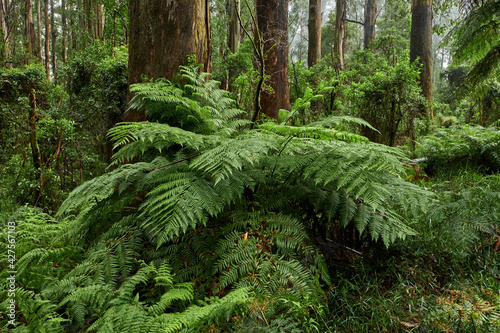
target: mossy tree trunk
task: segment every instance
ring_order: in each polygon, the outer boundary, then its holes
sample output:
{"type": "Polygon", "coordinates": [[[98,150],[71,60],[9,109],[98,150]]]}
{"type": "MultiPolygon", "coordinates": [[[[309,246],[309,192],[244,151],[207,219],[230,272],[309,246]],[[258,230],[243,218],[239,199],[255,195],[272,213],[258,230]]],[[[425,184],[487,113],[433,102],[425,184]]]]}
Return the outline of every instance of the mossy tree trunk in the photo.
{"type": "Polygon", "coordinates": [[[412,0],[412,16],[410,42],[410,62],[414,62],[418,58],[422,68],[420,76],[420,81],[423,94],[426,99],[428,104],[427,108],[422,107],[421,113],[426,117],[429,116],[432,120],[433,116],[432,99],[432,65],[433,61],[432,42],[432,0],[412,0]]]}
{"type": "Polygon", "coordinates": [[[228,46],[231,52],[234,53],[238,52],[240,43],[241,35],[241,31],[240,24],[238,18],[240,11],[240,0],[228,0],[228,5],[230,20],[229,27],[229,31],[228,46]]]}
{"type": "Polygon", "coordinates": [[[367,50],[369,49],[371,44],[375,38],[375,26],[376,22],[377,4],[377,0],[365,0],[365,7],[364,30],[364,49],[367,50]]]}
{"type": "Polygon", "coordinates": [[[256,0],[256,4],[257,22],[263,44],[263,50],[265,70],[266,75],[270,76],[266,83],[272,88],[273,92],[263,91],[261,95],[261,100],[262,112],[268,116],[277,120],[279,113],[279,109],[290,109],[289,94],[288,71],[288,0],[256,0]]]}
{"type": "MultiPolygon", "coordinates": [[[[203,64],[203,71],[211,71],[211,58],[210,17],[208,0],[130,0],[129,7],[130,29],[129,56],[129,74],[128,81],[130,85],[141,81],[141,75],[151,78],[159,78],[164,77],[171,80],[178,70],[179,65],[187,65],[187,56],[195,54],[198,63],[203,64]]],[[[136,110],[129,110],[125,115],[125,121],[141,121],[146,119],[143,112],[136,110]]]]}

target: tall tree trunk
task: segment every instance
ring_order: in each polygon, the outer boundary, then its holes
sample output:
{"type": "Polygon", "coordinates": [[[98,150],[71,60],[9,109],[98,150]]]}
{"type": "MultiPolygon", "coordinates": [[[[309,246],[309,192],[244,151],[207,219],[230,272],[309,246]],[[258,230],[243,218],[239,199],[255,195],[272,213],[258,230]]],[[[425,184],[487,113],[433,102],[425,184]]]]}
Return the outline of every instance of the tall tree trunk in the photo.
{"type": "MultiPolygon", "coordinates": [[[[26,54],[36,56],[35,49],[35,35],[33,19],[32,0],[26,0],[25,3],[25,21],[24,19],[25,26],[26,48],[26,54]]],[[[28,62],[28,57],[26,59],[28,62]]]]}
{"type": "Polygon", "coordinates": [[[336,62],[335,66],[337,70],[344,70],[344,39],[346,20],[346,0],[336,0],[336,14],[335,33],[334,48],[333,50],[336,62]]]}
{"type": "Polygon", "coordinates": [[[228,0],[229,4],[228,8],[230,18],[229,31],[228,46],[231,52],[234,53],[238,52],[241,36],[241,30],[238,18],[238,14],[240,13],[240,0],[228,0]]]}
{"type": "Polygon", "coordinates": [[[3,0],[0,0],[0,36],[1,40],[0,49],[0,59],[4,59],[5,48],[6,34],[6,27],[4,15],[4,4],[3,0]]]}
{"type": "MultiPolygon", "coordinates": [[[[3,20],[4,30],[3,47],[4,59],[7,60],[9,59],[12,53],[11,47],[12,45],[12,34],[13,36],[12,30],[16,30],[14,28],[13,20],[10,16],[10,7],[9,0],[3,0],[2,4],[3,12],[3,20]]],[[[14,65],[11,63],[7,63],[7,68],[12,69],[14,65]]]]}
{"type": "Polygon", "coordinates": [[[49,0],[45,0],[44,6],[45,18],[45,65],[47,81],[50,81],[50,38],[49,17],[49,0]]]}
{"type": "Polygon", "coordinates": [[[424,115],[428,115],[431,119],[433,118],[432,97],[432,60],[433,56],[432,47],[432,0],[412,0],[412,16],[410,40],[410,62],[414,62],[419,58],[422,69],[420,76],[420,81],[423,94],[428,103],[428,107],[421,110],[424,115]]]}
{"type": "Polygon", "coordinates": [[[42,21],[41,12],[41,1],[43,0],[37,0],[36,2],[37,10],[37,14],[36,12],[37,18],[37,56],[41,64],[43,63],[43,55],[42,34],[42,28],[41,19],[42,21]]]}
{"type": "Polygon", "coordinates": [[[262,91],[261,100],[262,111],[268,116],[277,120],[279,115],[279,109],[290,109],[289,93],[288,72],[288,0],[256,0],[257,23],[263,43],[263,50],[265,57],[264,61],[265,67],[265,73],[270,76],[266,83],[273,89],[272,93],[266,91],[262,91]]]}
{"type": "Polygon", "coordinates": [[[62,33],[62,60],[64,64],[67,60],[67,46],[68,38],[67,34],[66,15],[66,0],[61,0],[61,13],[62,33]]]}
{"type": "Polygon", "coordinates": [[[309,0],[309,10],[308,33],[308,67],[314,66],[321,58],[321,0],[309,0]]]}
{"type": "Polygon", "coordinates": [[[29,138],[32,152],[33,164],[37,174],[39,174],[39,170],[41,166],[41,161],[40,152],[37,140],[37,126],[38,116],[36,108],[36,98],[35,91],[33,88],[30,94],[30,105],[29,120],[28,118],[30,130],[29,138]]]}
{"type": "Polygon", "coordinates": [[[57,84],[57,73],[56,52],[57,31],[55,28],[55,21],[54,4],[54,0],[51,0],[51,24],[52,44],[52,55],[51,53],[52,59],[52,72],[55,84],[56,82],[57,84]]]}
{"type": "MultiPolygon", "coordinates": [[[[210,25],[210,16],[208,0],[130,0],[129,5],[130,29],[129,64],[129,74],[128,81],[130,85],[141,81],[141,74],[151,78],[167,77],[170,81],[177,72],[180,65],[187,65],[187,55],[195,54],[197,62],[203,64],[203,71],[211,71],[211,61],[210,56],[211,48],[210,25]]],[[[125,121],[140,121],[145,119],[144,111],[130,110],[125,115],[125,121]]]]}
{"type": "Polygon", "coordinates": [[[376,22],[377,4],[377,0],[365,0],[365,7],[364,30],[364,49],[367,50],[369,49],[371,44],[375,38],[375,26],[376,22]]]}
{"type": "Polygon", "coordinates": [[[99,5],[101,4],[96,3],[96,38],[102,40],[103,40],[103,34],[104,30],[105,20],[103,9],[104,5],[99,5]]]}
{"type": "MultiPolygon", "coordinates": [[[[309,10],[308,33],[308,66],[309,68],[313,66],[319,62],[321,58],[321,0],[309,0],[309,10]]],[[[311,103],[311,109],[314,114],[319,115],[322,109],[322,101],[323,100],[319,99],[311,103]]],[[[318,81],[317,78],[314,82],[314,85],[318,86],[318,81]]]]}

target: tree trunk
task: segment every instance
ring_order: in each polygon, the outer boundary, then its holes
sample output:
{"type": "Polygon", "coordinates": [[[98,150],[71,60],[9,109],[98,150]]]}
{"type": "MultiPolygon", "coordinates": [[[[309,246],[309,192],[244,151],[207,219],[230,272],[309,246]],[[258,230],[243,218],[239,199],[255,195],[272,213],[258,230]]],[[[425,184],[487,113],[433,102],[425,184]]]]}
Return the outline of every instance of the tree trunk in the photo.
{"type": "Polygon", "coordinates": [[[54,4],[54,0],[51,0],[51,25],[52,45],[52,55],[51,53],[52,59],[52,73],[54,80],[54,81],[57,85],[57,73],[56,52],[56,47],[57,31],[55,28],[55,21],[54,4]]]}
{"type": "MultiPolygon", "coordinates": [[[[187,64],[187,55],[196,54],[197,62],[203,64],[203,70],[210,72],[211,68],[210,53],[211,49],[210,26],[210,16],[208,0],[130,0],[129,7],[130,27],[129,70],[128,85],[141,82],[141,75],[151,78],[167,77],[170,81],[178,71],[178,66],[187,64]]],[[[145,119],[144,111],[130,110],[125,115],[125,121],[140,121],[145,119]]]]}
{"type": "MultiPolygon", "coordinates": [[[[36,56],[35,49],[35,39],[36,41],[35,35],[33,19],[32,2],[31,0],[26,0],[25,3],[25,21],[24,19],[25,26],[26,48],[26,54],[36,56]]],[[[26,60],[29,61],[28,58],[27,56],[26,60]]]]}
{"type": "Polygon", "coordinates": [[[309,0],[309,10],[308,33],[308,67],[314,66],[321,58],[321,0],[309,0]]]}
{"type": "Polygon", "coordinates": [[[346,0],[336,0],[336,14],[335,33],[334,48],[333,50],[336,62],[335,66],[337,70],[344,70],[344,39],[346,19],[346,0]]]}
{"type": "Polygon", "coordinates": [[[241,30],[238,18],[238,14],[240,13],[240,0],[228,0],[229,4],[229,12],[230,18],[229,31],[228,46],[231,52],[234,53],[238,52],[241,36],[241,30]]]}
{"type": "MultiPolygon", "coordinates": [[[[6,62],[10,58],[11,54],[12,34],[13,25],[12,24],[12,19],[10,16],[10,8],[8,0],[4,0],[1,2],[2,6],[2,19],[3,23],[2,23],[4,35],[3,33],[3,47],[2,51],[6,62]]],[[[7,68],[12,69],[13,67],[12,63],[7,63],[7,68]]]]}
{"type": "Polygon", "coordinates": [[[104,5],[99,5],[101,4],[96,3],[96,39],[104,40],[102,39],[104,39],[103,35],[105,22],[104,12],[103,11],[104,5]]]}
{"type": "Polygon", "coordinates": [[[67,34],[66,17],[66,0],[61,0],[61,13],[62,33],[62,41],[63,45],[62,50],[62,60],[64,64],[67,60],[67,46],[68,38],[67,34]]]}
{"type": "Polygon", "coordinates": [[[33,164],[37,174],[39,174],[39,170],[41,166],[41,161],[40,152],[37,140],[37,127],[38,115],[36,109],[36,98],[35,91],[33,88],[30,94],[30,108],[29,117],[28,121],[29,121],[30,132],[29,137],[32,153],[33,160],[33,164]]]}
{"type": "Polygon", "coordinates": [[[364,49],[367,50],[369,49],[371,44],[375,38],[375,26],[376,22],[377,4],[377,0],[365,0],[365,7],[364,30],[364,49]]]}
{"type": "Polygon", "coordinates": [[[4,59],[5,48],[6,34],[6,27],[4,15],[4,5],[3,0],[0,0],[0,37],[2,38],[0,48],[0,59],[4,59]]]}
{"type": "Polygon", "coordinates": [[[277,120],[279,115],[279,109],[290,109],[289,94],[288,71],[288,0],[257,0],[256,4],[257,22],[263,44],[264,61],[265,73],[270,76],[266,83],[272,88],[273,92],[263,91],[261,97],[262,112],[268,116],[277,120]]]}
{"type": "Polygon", "coordinates": [[[50,38],[49,17],[49,0],[45,0],[44,8],[45,14],[45,65],[47,81],[50,81],[50,38]]]}
{"type": "MultiPolygon", "coordinates": [[[[309,0],[309,10],[308,33],[308,67],[310,68],[319,62],[321,58],[321,0],[309,0]]],[[[319,99],[311,103],[311,110],[314,114],[319,115],[322,109],[322,101],[323,100],[319,99]]],[[[319,84],[317,79],[312,83],[316,86],[319,84]]]]}
{"type": "Polygon", "coordinates": [[[432,96],[432,60],[433,56],[432,49],[432,0],[412,0],[412,16],[410,42],[410,62],[415,62],[419,57],[419,61],[422,66],[422,70],[420,76],[420,81],[423,94],[428,103],[427,109],[422,107],[421,113],[433,119],[432,96]]]}
{"type": "Polygon", "coordinates": [[[37,0],[36,4],[37,8],[37,14],[36,12],[37,18],[37,56],[41,64],[43,63],[43,55],[42,34],[42,28],[41,19],[42,21],[41,12],[41,1],[43,0],[37,0]]]}

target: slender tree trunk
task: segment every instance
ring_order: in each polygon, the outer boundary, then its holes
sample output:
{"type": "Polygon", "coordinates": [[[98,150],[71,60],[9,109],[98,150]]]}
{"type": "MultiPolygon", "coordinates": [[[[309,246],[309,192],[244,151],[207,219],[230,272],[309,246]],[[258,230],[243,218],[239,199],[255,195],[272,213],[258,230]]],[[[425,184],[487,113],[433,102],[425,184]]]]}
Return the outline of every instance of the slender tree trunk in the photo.
{"type": "MultiPolygon", "coordinates": [[[[211,48],[210,25],[210,16],[208,0],[130,0],[129,5],[130,28],[129,71],[128,84],[133,84],[141,81],[141,74],[151,78],[165,77],[171,81],[178,70],[178,65],[187,65],[187,55],[196,54],[197,62],[203,64],[203,71],[211,71],[211,61],[210,56],[211,48]]],[[[140,121],[145,119],[144,112],[137,110],[129,110],[125,115],[125,121],[140,121]]]]}
{"type": "Polygon", "coordinates": [[[231,52],[234,53],[238,52],[241,36],[241,30],[240,25],[238,20],[238,16],[240,12],[240,0],[229,0],[229,10],[230,20],[229,31],[228,46],[231,52]]]}
{"type": "Polygon", "coordinates": [[[61,0],[61,13],[62,33],[62,60],[64,64],[67,60],[67,50],[68,38],[67,34],[66,15],[66,0],[61,0]]]}
{"type": "Polygon", "coordinates": [[[34,167],[39,175],[39,170],[41,166],[41,161],[40,152],[37,140],[37,126],[38,116],[36,108],[36,98],[35,91],[33,88],[30,94],[30,105],[29,120],[28,118],[30,130],[29,138],[32,152],[33,162],[34,167]]]}
{"type": "Polygon", "coordinates": [[[41,1],[43,0],[37,0],[36,4],[37,8],[37,14],[36,12],[37,18],[37,56],[41,64],[43,63],[43,54],[42,33],[42,26],[41,22],[42,18],[41,13],[41,1]]]}
{"type": "MultiPolygon", "coordinates": [[[[308,33],[308,67],[310,68],[319,62],[321,58],[321,0],[309,0],[309,10],[308,33]]],[[[322,109],[322,101],[323,100],[319,99],[311,103],[311,109],[313,113],[319,115],[322,109]]],[[[315,78],[314,85],[318,86],[318,80],[315,78]]]]}
{"type": "MultiPolygon", "coordinates": [[[[3,45],[4,59],[7,60],[9,59],[12,53],[12,34],[13,36],[12,30],[14,30],[13,18],[10,17],[10,7],[9,0],[3,0],[3,12],[4,36],[3,45]]],[[[11,63],[7,63],[7,68],[12,69],[14,65],[11,63]]]]}
{"type": "Polygon", "coordinates": [[[0,59],[4,59],[5,48],[6,36],[6,27],[4,15],[4,4],[3,0],[0,0],[0,36],[1,40],[0,49],[0,59]]]}
{"type": "Polygon", "coordinates": [[[55,28],[55,21],[54,4],[54,0],[51,0],[51,25],[52,45],[52,55],[51,53],[52,59],[52,72],[55,84],[56,82],[57,84],[57,76],[56,49],[57,35],[57,31],[55,28]]]}
{"type": "Polygon", "coordinates": [[[265,73],[270,76],[266,83],[272,88],[273,92],[263,91],[261,97],[261,101],[262,111],[268,116],[277,120],[279,115],[279,109],[290,109],[289,94],[288,71],[288,0],[256,0],[257,23],[263,43],[265,73]]]}
{"type": "Polygon", "coordinates": [[[371,44],[375,38],[375,26],[376,22],[377,4],[377,0],[365,0],[365,7],[364,30],[364,49],[367,50],[369,49],[371,44]]]}
{"type": "Polygon", "coordinates": [[[336,15],[335,34],[334,47],[333,51],[335,58],[336,63],[335,66],[337,70],[344,70],[344,39],[346,19],[346,0],[336,0],[336,15]]]}
{"type": "Polygon", "coordinates": [[[309,10],[308,33],[308,67],[314,66],[321,58],[321,0],[309,0],[309,10]]]}
{"type": "Polygon", "coordinates": [[[45,65],[47,81],[50,81],[50,38],[49,17],[49,0],[45,0],[44,6],[45,18],[45,65]]]}
{"type": "Polygon", "coordinates": [[[420,81],[423,94],[427,101],[428,105],[427,110],[423,107],[420,113],[430,116],[431,120],[433,118],[432,97],[432,60],[433,56],[432,47],[432,0],[412,0],[412,17],[410,41],[410,62],[414,62],[418,58],[422,68],[420,76],[420,81]]]}

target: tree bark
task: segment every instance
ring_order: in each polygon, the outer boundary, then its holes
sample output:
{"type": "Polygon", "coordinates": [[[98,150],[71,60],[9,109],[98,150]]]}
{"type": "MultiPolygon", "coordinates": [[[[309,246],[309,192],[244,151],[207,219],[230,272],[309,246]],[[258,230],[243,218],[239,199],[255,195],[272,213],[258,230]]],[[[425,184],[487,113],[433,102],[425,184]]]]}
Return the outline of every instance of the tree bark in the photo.
{"type": "Polygon", "coordinates": [[[54,80],[54,81],[57,85],[57,73],[56,52],[57,31],[55,28],[55,21],[54,4],[54,0],[51,0],[51,19],[50,21],[51,25],[52,45],[52,50],[51,54],[52,60],[52,73],[54,80]]]}
{"type": "Polygon", "coordinates": [[[61,0],[61,13],[62,33],[62,45],[63,43],[62,52],[62,60],[64,64],[67,60],[67,50],[68,38],[67,34],[66,13],[66,0],[61,0]]]}
{"type": "Polygon", "coordinates": [[[432,120],[433,116],[432,97],[432,60],[433,56],[432,47],[432,0],[412,0],[412,16],[410,40],[410,62],[412,63],[418,59],[422,66],[422,70],[420,74],[420,82],[423,94],[428,103],[427,108],[422,107],[421,113],[424,115],[428,115],[432,120]]]}
{"type": "Polygon", "coordinates": [[[335,33],[334,48],[333,50],[336,62],[335,66],[337,70],[344,70],[344,39],[346,19],[346,0],[336,0],[336,14],[335,33]]]}
{"type": "Polygon", "coordinates": [[[37,56],[41,64],[43,63],[43,53],[42,34],[42,28],[41,19],[42,21],[41,12],[41,1],[43,0],[37,0],[36,4],[37,8],[37,56]]]}
{"type": "MultiPolygon", "coordinates": [[[[171,80],[178,71],[178,66],[187,64],[187,56],[195,54],[198,63],[203,64],[203,71],[211,72],[211,58],[210,16],[208,0],[130,0],[129,7],[130,27],[129,62],[129,74],[128,81],[130,85],[141,81],[141,75],[151,78],[159,78],[164,77],[171,80]]],[[[125,113],[125,121],[140,121],[145,119],[144,111],[130,110],[125,113]]]]}
{"type": "Polygon", "coordinates": [[[309,10],[308,33],[308,67],[314,66],[321,58],[321,0],[309,0],[309,10]]]}
{"type": "Polygon", "coordinates": [[[26,48],[26,54],[36,56],[35,47],[35,39],[36,41],[35,35],[33,19],[32,0],[25,0],[25,26],[26,48]]]}
{"type": "Polygon", "coordinates": [[[36,98],[35,91],[33,88],[30,94],[30,108],[29,117],[28,121],[29,121],[30,132],[29,137],[32,153],[33,160],[33,164],[37,174],[39,174],[39,170],[41,166],[41,161],[40,152],[37,140],[37,127],[38,115],[36,109],[36,98]]]}
{"type": "Polygon", "coordinates": [[[371,44],[375,38],[375,26],[376,22],[377,4],[377,0],[365,0],[365,7],[364,30],[364,49],[367,50],[369,49],[371,44]]]}
{"type": "Polygon", "coordinates": [[[270,76],[266,83],[272,88],[273,92],[263,91],[261,97],[262,112],[268,116],[277,120],[279,117],[279,109],[290,109],[289,94],[288,71],[288,0],[256,0],[256,4],[257,22],[263,44],[265,73],[270,76]]]}
{"type": "Polygon", "coordinates": [[[229,31],[228,46],[230,50],[233,54],[237,52],[239,48],[241,36],[241,30],[238,18],[238,14],[240,13],[240,0],[228,0],[229,4],[229,12],[230,18],[229,31]]]}
{"type": "Polygon", "coordinates": [[[44,8],[45,16],[45,65],[47,81],[50,81],[50,38],[49,17],[49,0],[45,0],[44,8]]]}

